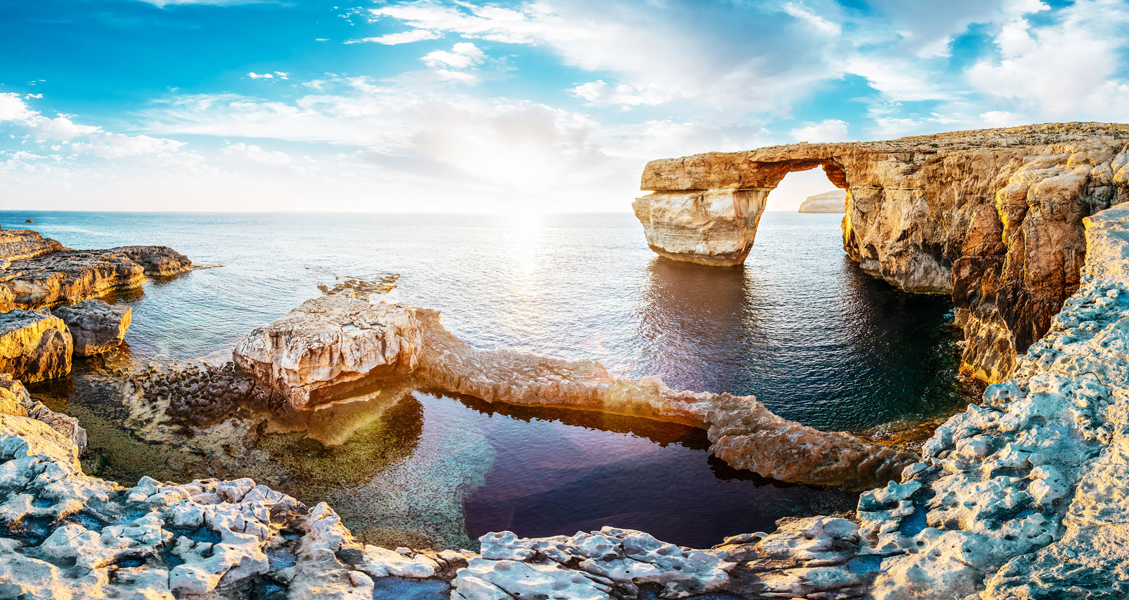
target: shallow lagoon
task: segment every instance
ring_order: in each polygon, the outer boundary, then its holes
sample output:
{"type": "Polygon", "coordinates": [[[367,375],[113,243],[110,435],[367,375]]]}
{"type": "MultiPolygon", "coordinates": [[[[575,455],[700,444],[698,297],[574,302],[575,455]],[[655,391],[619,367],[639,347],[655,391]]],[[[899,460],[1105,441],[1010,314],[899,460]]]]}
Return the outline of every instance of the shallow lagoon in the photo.
{"type": "Polygon", "coordinates": [[[950,413],[968,397],[955,378],[957,331],[951,327],[947,298],[905,295],[857,270],[841,253],[838,215],[766,214],[746,267],[721,269],[674,263],[653,257],[631,215],[567,215],[520,221],[499,217],[435,215],[192,215],[89,213],[0,213],[4,226],[35,218],[34,228],[75,248],[162,243],[219,268],[195,271],[116,298],[135,307],[127,348],[110,358],[82,362],[73,381],[34,387],[33,394],[81,419],[92,437],[87,468],[129,484],[142,474],[167,479],[250,476],[311,502],[328,500],[361,537],[388,544],[464,546],[486,531],[508,529],[527,536],[566,534],[607,524],[642,529],[670,542],[701,547],[719,542],[727,534],[771,529],[777,517],[850,510],[855,494],[784,485],[734,471],[710,455],[704,433],[680,427],[586,413],[535,411],[410,391],[348,409],[354,433],[342,446],[330,447],[247,413],[186,442],[130,434],[131,409],[121,392],[122,374],[151,361],[227,360],[232,345],[245,331],[277,318],[339,277],[399,273],[402,277],[388,299],[441,309],[447,328],[481,348],[507,347],[565,358],[595,358],[619,375],[661,374],[673,387],[755,395],[777,414],[814,426],[858,431],[896,421],[914,421],[950,413]]]}

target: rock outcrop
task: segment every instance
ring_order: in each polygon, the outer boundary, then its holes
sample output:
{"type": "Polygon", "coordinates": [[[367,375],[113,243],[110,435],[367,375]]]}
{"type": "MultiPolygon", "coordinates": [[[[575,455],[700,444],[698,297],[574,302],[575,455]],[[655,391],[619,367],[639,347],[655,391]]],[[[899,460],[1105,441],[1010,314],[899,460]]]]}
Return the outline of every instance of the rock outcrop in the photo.
{"type": "Polygon", "coordinates": [[[1129,198],[1129,124],[1069,123],[940,134],[866,143],[799,144],[734,153],[711,153],[648,163],[640,187],[654,192],[633,203],[652,250],[668,258],[705,264],[741,265],[750,249],[766,198],[788,172],[822,167],[833,184],[849,193],[842,237],[847,254],[867,271],[911,292],[951,294],[968,341],[962,360],[967,371],[990,383],[1008,378],[1016,357],[1044,334],[1065,299],[1077,289],[1085,254],[1083,218],[1129,198]]]}
{"type": "Polygon", "coordinates": [[[63,320],[71,334],[74,344],[74,354],[78,356],[90,356],[107,352],[117,348],[122,342],[130,324],[132,311],[130,307],[122,305],[111,305],[99,299],[89,299],[75,304],[54,309],[53,314],[63,320]]]}
{"type": "Polygon", "coordinates": [[[54,240],[44,239],[36,232],[28,230],[4,230],[0,242],[0,311],[56,306],[99,297],[112,290],[138,287],[147,281],[147,275],[166,276],[192,269],[192,263],[188,258],[164,246],[132,246],[98,250],[76,250],[65,248],[54,240]]]}
{"type": "Polygon", "coordinates": [[[387,378],[404,377],[416,368],[422,348],[421,330],[416,311],[401,305],[375,304],[341,295],[331,295],[307,301],[287,315],[265,327],[256,328],[238,342],[233,352],[234,363],[241,370],[255,377],[287,399],[293,408],[299,409],[346,396],[358,388],[387,378]]]}
{"type": "Polygon", "coordinates": [[[45,310],[15,310],[0,314],[0,372],[27,382],[37,382],[70,374],[73,346],[72,337],[63,321],[45,310]]]}
{"type": "Polygon", "coordinates": [[[614,378],[597,362],[567,361],[504,350],[488,351],[477,349],[449,333],[439,321],[439,312],[396,304],[374,304],[343,296],[329,296],[309,300],[286,316],[243,337],[232,353],[235,365],[286,399],[291,409],[302,409],[355,394],[367,386],[393,386],[408,378],[421,387],[477,397],[490,402],[599,411],[685,424],[707,430],[715,453],[729,463],[782,481],[863,489],[889,480],[917,457],[910,452],[869,442],[847,433],[824,432],[777,417],[753,397],[671,390],[657,376],[637,380],[614,378]]]}
{"type": "Polygon", "coordinates": [[[846,191],[837,189],[808,197],[801,204],[798,210],[799,213],[846,213],[846,191]]]}

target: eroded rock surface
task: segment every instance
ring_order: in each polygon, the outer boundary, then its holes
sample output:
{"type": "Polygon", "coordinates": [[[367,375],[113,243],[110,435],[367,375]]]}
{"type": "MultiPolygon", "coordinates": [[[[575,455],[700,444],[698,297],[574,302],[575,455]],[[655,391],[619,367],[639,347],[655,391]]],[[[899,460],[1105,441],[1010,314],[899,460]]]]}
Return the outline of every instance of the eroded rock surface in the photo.
{"type": "Polygon", "coordinates": [[[0,230],[0,257],[4,259],[3,266],[13,260],[30,259],[64,249],[61,243],[49,238],[43,238],[39,233],[32,230],[0,230]]]}
{"type": "Polygon", "coordinates": [[[450,334],[439,321],[439,312],[396,304],[374,304],[340,295],[310,300],[272,324],[255,330],[238,343],[233,353],[235,366],[272,388],[295,409],[303,409],[356,392],[368,384],[390,385],[409,378],[421,386],[508,404],[561,407],[643,417],[708,429],[717,455],[733,464],[783,481],[863,489],[889,480],[918,457],[910,452],[869,442],[847,433],[821,431],[778,418],[753,397],[671,390],[657,376],[636,380],[611,377],[600,364],[590,361],[567,361],[505,350],[483,351],[450,334]]]}
{"type": "Polygon", "coordinates": [[[111,351],[120,345],[130,325],[132,312],[130,307],[122,305],[111,305],[99,299],[89,299],[75,304],[55,309],[52,313],[64,321],[73,339],[74,354],[80,356],[90,356],[111,351]]]}
{"type": "Polygon", "coordinates": [[[736,153],[711,153],[649,162],[642,178],[641,189],[654,191],[633,203],[650,246],[663,257],[706,264],[741,264],[750,249],[765,199],[787,173],[822,166],[833,184],[849,192],[842,236],[847,254],[864,269],[908,291],[952,294],[968,343],[962,359],[966,370],[991,383],[1008,378],[1016,357],[1047,331],[1052,317],[1077,288],[1085,254],[1083,218],[1129,198],[1129,124],[1069,123],[940,134],[882,142],[787,145],[736,153]]]}
{"type": "Polygon", "coordinates": [[[14,310],[0,314],[0,372],[28,382],[35,382],[64,376],[70,372],[73,343],[71,335],[63,321],[45,310],[14,310]]]}
{"type": "Polygon", "coordinates": [[[833,190],[808,197],[801,204],[798,210],[799,213],[846,213],[846,190],[833,190]]]}
{"type": "Polygon", "coordinates": [[[417,365],[422,347],[420,326],[415,311],[403,305],[375,304],[341,295],[310,299],[282,318],[265,327],[255,329],[237,343],[233,354],[235,366],[271,387],[297,409],[345,396],[362,386],[386,378],[403,377],[411,373],[417,365]]]}
{"type": "Polygon", "coordinates": [[[75,250],[66,248],[54,240],[44,239],[36,232],[28,230],[5,231],[0,244],[0,311],[68,304],[102,296],[111,290],[138,287],[147,281],[147,275],[166,276],[192,269],[192,263],[188,258],[167,247],[155,246],[132,246],[98,250],[75,250]]]}

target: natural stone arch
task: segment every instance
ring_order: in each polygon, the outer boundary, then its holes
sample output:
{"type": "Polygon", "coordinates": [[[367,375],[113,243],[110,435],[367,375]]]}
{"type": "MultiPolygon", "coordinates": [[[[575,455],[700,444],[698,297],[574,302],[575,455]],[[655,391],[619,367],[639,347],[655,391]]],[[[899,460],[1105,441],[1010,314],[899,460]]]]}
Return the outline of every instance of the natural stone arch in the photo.
{"type": "Polygon", "coordinates": [[[644,189],[652,189],[654,193],[636,200],[633,204],[636,215],[644,224],[649,245],[654,252],[669,259],[712,266],[733,266],[743,264],[753,246],[760,219],[766,209],[768,197],[788,173],[812,170],[822,166],[831,183],[842,189],[849,189],[845,169],[834,159],[802,159],[767,162],[734,163],[729,161],[693,160],[699,157],[728,156],[719,153],[683,158],[685,173],[679,173],[676,168],[653,173],[652,188],[646,188],[649,171],[644,174],[644,189]],[[690,186],[680,190],[675,186],[690,186]]]}
{"type": "Polygon", "coordinates": [[[921,136],[883,142],[785,145],[732,153],[710,153],[647,163],[640,188],[654,193],[638,198],[633,205],[651,248],[665,258],[711,265],[741,265],[752,247],[767,197],[787,173],[822,166],[833,184],[848,191],[842,241],[849,257],[870,273],[910,292],[951,294],[968,343],[962,358],[963,369],[990,383],[1008,378],[1016,357],[1047,331],[1052,317],[1079,286],[1085,255],[1083,217],[1129,199],[1129,124],[1065,123],[921,136]]]}

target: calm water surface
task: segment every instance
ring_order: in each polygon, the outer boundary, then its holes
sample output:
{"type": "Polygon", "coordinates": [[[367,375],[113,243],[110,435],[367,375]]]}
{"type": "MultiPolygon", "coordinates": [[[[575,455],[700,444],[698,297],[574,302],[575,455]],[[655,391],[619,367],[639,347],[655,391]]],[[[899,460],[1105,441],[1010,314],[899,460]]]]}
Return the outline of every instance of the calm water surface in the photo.
{"type": "MultiPolygon", "coordinates": [[[[661,375],[673,388],[754,395],[777,414],[819,428],[855,430],[946,414],[966,400],[955,379],[957,337],[947,298],[906,295],[856,269],[842,254],[838,215],[766,214],[745,267],[715,268],[659,260],[646,246],[640,224],[630,215],[561,215],[530,219],[461,215],[165,214],[3,212],[0,223],[8,228],[26,225],[77,249],[148,243],[171,246],[201,264],[223,265],[151,284],[118,300],[134,306],[128,345],[113,362],[227,361],[234,342],[247,331],[281,316],[340,277],[400,273],[399,287],[383,298],[440,309],[445,327],[478,347],[514,349],[570,359],[593,358],[622,376],[661,375]]],[[[605,525],[640,528],[679,545],[709,546],[734,533],[771,529],[777,517],[853,509],[857,494],[781,484],[734,471],[710,455],[702,432],[599,415],[519,409],[416,392],[383,411],[342,447],[327,448],[302,437],[255,438],[260,457],[289,476],[266,480],[309,502],[328,500],[354,530],[375,541],[407,540],[462,546],[489,530],[511,529],[522,535],[568,534],[605,525]],[[339,478],[318,478],[319,464],[348,470],[339,478]]],[[[82,362],[72,382],[33,389],[84,421],[106,476],[130,482],[153,468],[174,479],[181,468],[168,449],[124,436],[126,418],[112,389],[89,376],[102,363],[82,362]]]]}

